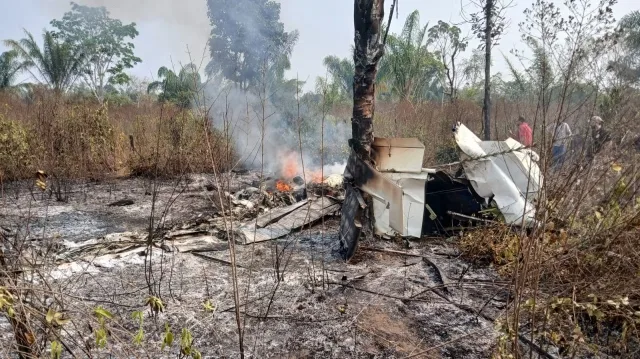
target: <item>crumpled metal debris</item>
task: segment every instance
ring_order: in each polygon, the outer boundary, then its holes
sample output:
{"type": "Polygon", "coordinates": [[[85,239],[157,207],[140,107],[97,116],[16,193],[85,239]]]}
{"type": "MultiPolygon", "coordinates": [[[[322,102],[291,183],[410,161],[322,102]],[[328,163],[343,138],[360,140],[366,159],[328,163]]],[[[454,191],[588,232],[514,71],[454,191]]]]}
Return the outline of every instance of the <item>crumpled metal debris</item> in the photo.
{"type": "Polygon", "coordinates": [[[463,169],[462,176],[452,177],[441,171],[421,167],[425,147],[417,139],[405,138],[388,139],[376,138],[373,144],[373,156],[377,167],[368,169],[369,177],[358,187],[372,196],[376,233],[380,235],[418,237],[435,233],[446,234],[453,230],[487,220],[481,210],[496,206],[507,224],[529,226],[535,224],[535,204],[542,186],[543,178],[537,163],[539,155],[510,138],[504,141],[482,141],[463,124],[459,123],[454,127],[454,136],[463,160],[458,163],[463,169]]]}

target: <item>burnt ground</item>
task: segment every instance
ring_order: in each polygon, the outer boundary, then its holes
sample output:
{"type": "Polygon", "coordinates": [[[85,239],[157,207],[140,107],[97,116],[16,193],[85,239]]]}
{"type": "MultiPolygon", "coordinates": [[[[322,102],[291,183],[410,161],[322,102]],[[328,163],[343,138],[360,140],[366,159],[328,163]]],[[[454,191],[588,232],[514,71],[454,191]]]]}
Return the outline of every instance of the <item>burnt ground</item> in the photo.
{"type": "MultiPolygon", "coordinates": [[[[99,182],[75,183],[67,193],[68,201],[57,201],[49,189],[43,193],[29,181],[6,185],[3,189],[4,196],[0,200],[3,208],[0,212],[0,221],[6,225],[13,226],[20,224],[21,231],[29,230],[28,237],[36,240],[54,237],[74,242],[80,242],[112,233],[145,230],[148,226],[153,202],[154,182],[141,178],[133,178],[99,182]],[[124,200],[134,201],[131,205],[109,205],[124,200]]],[[[198,175],[171,181],[167,180],[155,182],[156,200],[154,209],[155,217],[159,219],[166,210],[164,219],[168,224],[194,220],[199,216],[210,216],[217,212],[214,199],[217,195],[212,189],[212,181],[205,176],[198,175]]],[[[255,176],[248,175],[235,179],[234,186],[239,187],[253,180],[255,176]]]]}
{"type": "MultiPolygon", "coordinates": [[[[460,258],[455,247],[455,239],[424,239],[406,242],[376,240],[362,244],[355,259],[347,265],[338,256],[337,229],[340,217],[334,216],[280,240],[248,245],[235,244],[245,351],[246,357],[259,358],[402,358],[414,355],[421,358],[489,358],[498,335],[491,319],[501,316],[509,292],[492,269],[476,267],[460,258]]],[[[177,357],[181,328],[189,328],[204,358],[239,358],[239,351],[229,250],[215,215],[210,183],[206,176],[196,176],[180,185],[170,182],[161,182],[156,208],[167,208],[166,225],[176,228],[197,228],[200,236],[219,246],[213,252],[181,253],[169,242],[152,250],[152,269],[155,283],[165,304],[165,310],[154,319],[144,305],[148,294],[144,246],[117,247],[119,241],[144,238],[153,197],[145,194],[150,184],[139,178],[77,187],[66,204],[12,188],[5,190],[5,204],[0,212],[0,222],[5,227],[15,229],[29,223],[29,242],[35,244],[43,238],[56,242],[59,255],[42,266],[39,284],[48,283],[48,294],[64,304],[58,309],[68,314],[72,321],[64,326],[63,335],[77,356],[84,357],[81,347],[89,347],[94,357],[177,357]],[[111,333],[106,349],[96,349],[93,331],[97,324],[91,313],[99,304],[115,315],[107,324],[111,333]],[[145,310],[144,343],[138,348],[131,343],[138,326],[131,316],[135,310],[145,310]],[[73,245],[92,242],[104,247],[88,255],[62,256],[73,245]],[[177,337],[172,348],[160,349],[166,322],[177,337]],[[120,207],[107,205],[120,199],[132,199],[134,204],[120,207]],[[213,312],[205,310],[203,304],[208,299],[214,308],[213,312]]],[[[12,335],[7,322],[1,319],[0,352],[4,358],[11,351],[12,335]]],[[[232,191],[251,184],[256,175],[247,174],[232,180],[232,191]]]]}

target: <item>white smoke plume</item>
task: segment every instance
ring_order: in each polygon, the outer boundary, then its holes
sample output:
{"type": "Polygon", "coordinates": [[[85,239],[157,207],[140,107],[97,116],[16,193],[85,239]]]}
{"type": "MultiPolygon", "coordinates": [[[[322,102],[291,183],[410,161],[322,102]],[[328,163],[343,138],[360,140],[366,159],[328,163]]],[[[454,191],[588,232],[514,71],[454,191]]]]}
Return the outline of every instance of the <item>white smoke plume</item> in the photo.
{"type": "MultiPolygon", "coordinates": [[[[300,155],[297,123],[286,119],[271,100],[271,93],[261,95],[266,98],[263,102],[261,96],[223,87],[220,79],[210,78],[205,88],[206,100],[199,105],[210,108],[209,115],[217,129],[223,130],[226,122],[240,161],[239,165],[247,168],[258,169],[264,166],[264,170],[276,174],[281,171],[283,158],[294,154],[298,161],[297,165],[301,172],[303,159],[305,170],[320,170],[322,162],[320,152],[321,116],[302,105],[300,116],[306,124],[302,134],[302,160],[300,155]]],[[[134,40],[137,55],[142,58],[145,68],[156,69],[164,65],[179,71],[181,65],[194,62],[204,76],[204,69],[210,59],[207,43],[212,28],[207,13],[207,0],[74,0],[81,5],[106,7],[112,17],[119,19],[125,23],[136,22],[138,31],[145,34],[143,42],[140,36],[134,40]],[[187,54],[187,45],[191,53],[187,54]]],[[[350,133],[350,126],[345,122],[327,118],[324,130],[324,175],[342,173],[346,156],[346,146],[350,133]]],[[[50,0],[43,9],[52,18],[61,18],[63,14],[71,9],[70,0],[50,0]]],[[[247,18],[239,18],[246,27],[254,26],[255,22],[247,18]]],[[[155,71],[151,71],[143,77],[155,77],[155,71]]]]}
{"type": "Polygon", "coordinates": [[[287,122],[276,106],[268,100],[263,100],[257,95],[233,89],[220,89],[214,84],[209,84],[206,93],[207,108],[210,107],[209,116],[217,129],[222,130],[226,128],[233,139],[240,166],[249,169],[262,169],[275,175],[285,175],[285,164],[295,167],[295,175],[302,175],[303,166],[308,177],[318,175],[322,167],[324,176],[343,172],[346,164],[346,151],[347,141],[350,136],[350,128],[346,122],[326,116],[324,123],[324,139],[321,135],[323,123],[321,115],[301,105],[300,119],[305,122],[303,130],[299,135],[296,118],[287,122]],[[300,134],[302,138],[302,157],[300,153],[300,134]]]}

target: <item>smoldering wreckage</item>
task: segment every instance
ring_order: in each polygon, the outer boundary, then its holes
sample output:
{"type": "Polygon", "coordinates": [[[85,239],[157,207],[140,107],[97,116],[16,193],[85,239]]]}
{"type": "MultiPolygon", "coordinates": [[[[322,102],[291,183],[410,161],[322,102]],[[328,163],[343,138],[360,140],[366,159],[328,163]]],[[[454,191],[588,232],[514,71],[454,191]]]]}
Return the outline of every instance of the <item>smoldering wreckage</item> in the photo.
{"type": "MultiPolygon", "coordinates": [[[[375,138],[372,146],[375,168],[361,162],[357,166],[363,169],[358,175],[350,174],[347,166],[344,175],[334,174],[322,178],[319,173],[312,173],[306,184],[303,174],[288,178],[268,179],[263,187],[282,204],[239,225],[235,231],[240,243],[245,244],[272,240],[284,237],[296,230],[317,223],[321,218],[338,213],[344,200],[344,186],[355,186],[372,196],[375,234],[384,238],[398,237],[419,238],[426,236],[449,236],[461,229],[502,221],[509,225],[527,227],[535,225],[535,203],[543,183],[543,177],[538,165],[539,155],[511,138],[501,141],[482,141],[463,124],[459,123],[453,129],[455,141],[461,153],[461,161],[440,167],[460,167],[454,175],[435,168],[422,168],[425,145],[415,138],[375,138]]],[[[252,187],[229,195],[234,205],[249,208],[260,206],[255,201],[258,190],[252,187]]],[[[342,254],[346,260],[352,257],[357,246],[357,236],[354,244],[341,240],[342,254]]],[[[358,219],[354,217],[355,226],[359,227],[358,219]]],[[[359,203],[362,208],[367,204],[359,203]]]]}
{"type": "MultiPolygon", "coordinates": [[[[277,180],[275,187],[282,191],[290,191],[294,193],[295,202],[262,215],[254,222],[250,221],[240,226],[237,232],[244,243],[265,241],[283,237],[297,229],[316,222],[321,218],[339,211],[344,200],[344,186],[354,186],[372,196],[375,234],[385,238],[400,236],[418,238],[435,235],[448,236],[463,228],[501,221],[513,226],[530,227],[535,225],[535,204],[544,179],[538,165],[539,155],[511,138],[501,141],[482,141],[463,124],[459,123],[453,129],[455,141],[461,153],[461,161],[440,167],[459,166],[458,171],[453,175],[435,168],[422,168],[425,145],[415,138],[375,138],[372,146],[375,168],[362,162],[356,164],[359,174],[349,173],[348,165],[343,176],[334,174],[323,179],[321,187],[329,192],[325,193],[314,186],[317,196],[308,196],[302,178],[298,176],[294,178],[292,184],[281,184],[284,179],[277,180]]],[[[345,259],[353,257],[357,245],[357,241],[348,244],[341,238],[342,254],[345,259]]],[[[357,218],[353,218],[355,228],[361,226],[357,218]]],[[[359,198],[361,209],[367,205],[359,198]]]]}
{"type": "MultiPolygon", "coordinates": [[[[358,163],[348,166],[345,172],[345,184],[355,186],[373,197],[374,228],[377,235],[388,236],[419,237],[433,235],[449,235],[461,228],[494,222],[498,217],[510,225],[529,227],[535,224],[535,205],[543,180],[538,164],[539,155],[510,138],[504,141],[482,141],[463,124],[459,123],[453,129],[456,144],[462,153],[460,162],[445,167],[456,165],[461,167],[453,176],[444,171],[431,168],[422,168],[424,145],[416,138],[375,138],[372,146],[375,168],[353,157],[358,163]],[[350,167],[359,173],[349,173],[350,167]]],[[[351,227],[343,221],[341,228],[341,237],[356,239],[343,241],[343,256],[348,259],[354,254],[358,236],[344,235],[351,227]]],[[[362,208],[366,204],[358,197],[362,208]]],[[[356,228],[361,226],[356,217],[356,228]]]]}

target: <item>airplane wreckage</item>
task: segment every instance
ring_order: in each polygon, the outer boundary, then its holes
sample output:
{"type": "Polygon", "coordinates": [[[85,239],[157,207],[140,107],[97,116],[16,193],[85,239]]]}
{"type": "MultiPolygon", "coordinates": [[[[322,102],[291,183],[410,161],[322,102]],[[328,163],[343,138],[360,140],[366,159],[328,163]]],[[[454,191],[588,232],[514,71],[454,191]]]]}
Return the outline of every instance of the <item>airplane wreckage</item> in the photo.
{"type": "Polygon", "coordinates": [[[416,138],[375,138],[371,148],[375,168],[351,155],[343,176],[347,194],[342,209],[343,213],[340,229],[340,239],[343,256],[348,260],[355,252],[364,219],[362,215],[367,205],[359,191],[352,191],[347,187],[352,186],[370,195],[373,209],[373,227],[376,234],[385,237],[399,236],[416,238],[432,235],[450,235],[461,228],[491,223],[498,219],[510,225],[530,227],[535,224],[535,204],[544,180],[538,165],[539,155],[511,138],[501,141],[482,141],[463,124],[459,123],[453,127],[454,138],[460,151],[460,161],[453,164],[461,167],[454,176],[440,170],[422,167],[425,146],[416,138]]]}

